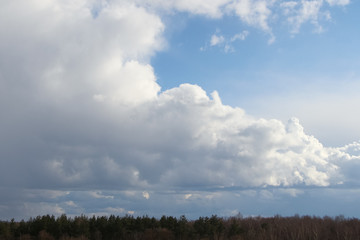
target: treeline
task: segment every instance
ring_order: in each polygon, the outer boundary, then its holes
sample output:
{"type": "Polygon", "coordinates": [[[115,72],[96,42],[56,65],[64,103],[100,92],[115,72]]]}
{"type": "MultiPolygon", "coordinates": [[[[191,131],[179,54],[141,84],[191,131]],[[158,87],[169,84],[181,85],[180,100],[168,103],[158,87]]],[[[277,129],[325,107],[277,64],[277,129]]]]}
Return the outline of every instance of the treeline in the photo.
{"type": "Polygon", "coordinates": [[[196,220],[188,221],[184,215],[179,218],[163,216],[161,219],[151,218],[147,216],[139,217],[128,216],[122,217],[112,215],[109,217],[94,217],[81,216],[70,218],[65,215],[56,218],[53,216],[46,215],[19,222],[13,221],[0,221],[0,240],[53,240],[57,239],[64,240],[101,240],[126,239],[133,240],[142,239],[146,240],[159,239],[169,240],[174,239],[184,240],[189,239],[212,239],[216,240],[225,239],[249,239],[253,240],[260,239],[277,239],[296,240],[305,239],[309,240],[314,239],[345,240],[360,239],[360,223],[359,219],[348,219],[341,216],[333,218],[327,217],[322,218],[318,217],[303,216],[283,217],[278,216],[263,218],[265,217],[251,217],[245,218],[239,217],[221,218],[214,215],[210,217],[201,217],[196,220]]]}

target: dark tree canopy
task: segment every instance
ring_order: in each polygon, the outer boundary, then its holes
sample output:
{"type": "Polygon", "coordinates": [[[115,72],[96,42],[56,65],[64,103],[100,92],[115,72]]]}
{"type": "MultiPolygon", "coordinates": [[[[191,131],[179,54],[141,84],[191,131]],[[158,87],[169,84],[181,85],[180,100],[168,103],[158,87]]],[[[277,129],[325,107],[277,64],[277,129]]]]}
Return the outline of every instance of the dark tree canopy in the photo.
{"type": "Polygon", "coordinates": [[[349,219],[339,216],[334,218],[328,217],[318,217],[302,216],[284,217],[278,216],[263,218],[265,217],[251,217],[245,218],[241,217],[221,218],[215,215],[208,217],[200,217],[196,220],[188,220],[184,215],[179,218],[168,216],[164,216],[159,219],[152,217],[114,216],[88,217],[83,215],[72,218],[62,215],[56,218],[54,216],[46,215],[31,218],[27,221],[0,221],[0,240],[97,240],[110,240],[121,239],[128,240],[142,239],[146,240],[157,239],[178,239],[182,240],[191,239],[208,239],[212,240],[231,239],[302,239],[350,239],[359,239],[360,233],[360,220],[355,218],[349,219]]]}

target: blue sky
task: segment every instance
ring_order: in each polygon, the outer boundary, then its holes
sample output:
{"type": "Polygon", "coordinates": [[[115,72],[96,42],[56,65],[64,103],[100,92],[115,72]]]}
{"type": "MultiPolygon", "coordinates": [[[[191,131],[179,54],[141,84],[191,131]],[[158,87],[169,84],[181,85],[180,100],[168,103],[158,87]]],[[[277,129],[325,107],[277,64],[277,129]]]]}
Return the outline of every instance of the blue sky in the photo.
{"type": "Polygon", "coordinates": [[[93,215],[148,215],[158,217],[164,215],[185,216],[192,218],[209,215],[232,216],[239,212],[246,216],[259,215],[306,215],[360,217],[358,204],[360,180],[358,174],[360,167],[360,115],[358,110],[360,82],[359,33],[358,23],[359,2],[346,0],[307,0],[295,1],[273,0],[135,0],[80,0],[76,1],[50,0],[4,0],[0,4],[0,110],[2,118],[0,124],[0,219],[21,219],[44,214],[93,215]]]}
{"type": "Polygon", "coordinates": [[[321,138],[322,142],[332,146],[340,146],[352,141],[358,140],[359,130],[345,131],[338,141],[339,133],[333,136],[330,129],[317,129],[318,125],[314,126],[316,119],[308,120],[303,112],[298,111],[299,106],[289,107],[285,109],[280,106],[290,100],[295,101],[301,101],[315,95],[322,94],[330,95],[339,93],[340,97],[349,93],[356,94],[351,84],[357,81],[359,74],[359,47],[357,43],[359,36],[359,29],[354,22],[358,17],[359,6],[358,2],[352,2],[348,7],[336,7],[331,9],[332,21],[321,21],[323,31],[318,33],[313,25],[308,23],[302,25],[298,33],[292,35],[290,26],[283,22],[278,22],[272,27],[277,40],[272,44],[267,44],[269,36],[260,30],[243,23],[235,16],[227,16],[221,19],[210,19],[180,14],[173,17],[177,20],[169,20],[170,46],[164,51],[157,54],[152,61],[159,82],[163,89],[175,87],[184,82],[197,84],[209,92],[216,90],[220,93],[223,103],[244,108],[248,112],[259,117],[277,118],[284,121],[293,116],[299,117],[302,122],[307,126],[306,131],[321,138]],[[213,34],[223,35],[229,38],[241,31],[250,31],[245,41],[238,41],[232,44],[233,52],[224,52],[224,46],[208,47],[205,51],[201,51],[201,47],[208,45],[213,34]],[[177,18],[181,18],[181,28],[173,33],[173,21],[178,22],[177,18]],[[278,101],[269,107],[266,103],[274,98],[278,101]]]}

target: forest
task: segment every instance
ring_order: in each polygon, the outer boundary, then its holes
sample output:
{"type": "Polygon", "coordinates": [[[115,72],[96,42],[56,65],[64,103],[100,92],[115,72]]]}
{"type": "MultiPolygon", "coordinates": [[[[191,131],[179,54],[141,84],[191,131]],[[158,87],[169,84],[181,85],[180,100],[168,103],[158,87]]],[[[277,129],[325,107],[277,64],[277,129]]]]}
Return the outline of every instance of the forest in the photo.
{"type": "Polygon", "coordinates": [[[113,240],[117,239],[132,240],[150,240],[154,239],[185,240],[189,239],[206,240],[237,239],[241,240],[250,239],[267,239],[271,240],[275,239],[298,240],[302,239],[313,240],[319,239],[342,240],[360,239],[360,220],[355,218],[345,218],[344,216],[330,217],[302,216],[297,215],[290,217],[282,217],[278,215],[271,217],[247,217],[245,218],[240,215],[236,217],[222,218],[215,215],[208,217],[200,217],[195,220],[188,220],[184,215],[178,218],[170,216],[163,216],[159,219],[152,217],[145,216],[139,217],[134,217],[130,215],[122,216],[96,216],[88,217],[83,215],[75,217],[69,217],[62,215],[58,217],[46,215],[28,219],[27,221],[16,221],[13,219],[10,221],[0,221],[0,240],[77,240],[113,240]]]}

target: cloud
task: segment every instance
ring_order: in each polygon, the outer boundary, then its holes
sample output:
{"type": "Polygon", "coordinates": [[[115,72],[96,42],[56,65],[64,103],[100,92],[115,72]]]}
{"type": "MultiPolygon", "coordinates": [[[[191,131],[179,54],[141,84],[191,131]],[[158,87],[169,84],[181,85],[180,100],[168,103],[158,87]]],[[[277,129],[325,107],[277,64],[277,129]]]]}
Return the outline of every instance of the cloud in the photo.
{"type": "MultiPolygon", "coordinates": [[[[73,129],[75,136],[80,135],[79,143],[72,142],[72,135],[65,136],[58,146],[53,146],[54,152],[47,153],[48,157],[43,160],[32,160],[42,164],[43,168],[29,168],[33,172],[37,172],[38,179],[47,187],[81,186],[86,189],[93,187],[100,189],[112,188],[129,189],[133,188],[170,189],[174,188],[189,189],[232,187],[295,186],[299,185],[316,186],[327,186],[339,183],[339,163],[333,160],[343,156],[344,151],[325,148],[312,136],[306,135],[297,119],[291,119],[286,125],[277,120],[257,119],[247,115],[242,109],[230,107],[222,104],[215,92],[211,99],[203,89],[196,85],[184,84],[179,87],[164,91],[154,100],[130,109],[117,108],[121,114],[107,125],[110,129],[103,132],[96,132],[97,142],[86,136],[81,136],[83,132],[91,132],[93,127],[82,126],[80,130],[73,129]],[[53,160],[54,154],[60,160],[53,160]],[[83,150],[82,145],[89,146],[83,150]]],[[[91,196],[109,198],[97,192],[92,192],[91,196]]],[[[70,123],[64,122],[64,126],[57,126],[63,129],[70,123]]],[[[92,115],[97,121],[104,121],[92,115]]],[[[106,109],[108,104],[102,103],[106,109]]],[[[105,112],[107,117],[111,112],[105,112]]],[[[349,160],[355,159],[350,155],[349,160]]]]}
{"type": "Polygon", "coordinates": [[[230,40],[232,42],[236,41],[237,40],[242,40],[242,41],[246,39],[246,38],[249,34],[249,32],[245,30],[240,33],[234,35],[230,40]]]}
{"type": "MultiPolygon", "coordinates": [[[[279,5],[283,10],[284,15],[291,28],[291,32],[294,34],[298,33],[301,27],[304,23],[309,22],[315,26],[315,31],[320,32],[322,31],[322,27],[320,23],[321,20],[331,20],[331,15],[329,11],[324,9],[324,1],[318,0],[313,1],[293,1],[283,2],[279,5]]],[[[335,6],[337,5],[344,6],[350,3],[350,2],[346,0],[342,1],[333,1],[331,0],[326,2],[328,2],[330,6],[335,6]]]]}
{"type": "MultiPolygon", "coordinates": [[[[152,67],[147,63],[152,54],[164,46],[164,41],[161,36],[164,26],[159,17],[129,3],[121,3],[105,6],[95,20],[87,5],[88,1],[79,1],[73,4],[66,2],[56,2],[52,3],[48,1],[31,6],[15,1],[2,7],[2,21],[6,21],[7,25],[1,25],[4,36],[1,47],[5,61],[1,70],[3,79],[15,79],[28,87],[28,91],[42,91],[39,101],[60,101],[51,97],[61,97],[62,101],[69,101],[80,96],[73,93],[84,91],[86,97],[91,94],[96,99],[100,98],[106,101],[134,103],[145,101],[155,97],[160,88],[156,81],[152,67]],[[16,71],[10,70],[21,63],[21,76],[15,76],[16,71]],[[32,13],[28,14],[26,9],[31,9],[32,13]],[[40,89],[31,89],[40,85],[40,89]],[[20,22],[18,15],[23,17],[20,22]],[[32,26],[39,26],[33,30],[32,26]],[[82,85],[88,86],[85,90],[82,85]],[[16,12],[18,16],[11,15],[16,12]],[[32,60],[36,56],[37,61],[32,60]],[[43,21],[44,17],[48,21],[43,21]]],[[[20,102],[24,95],[18,90],[20,102]]]]}
{"type": "MultiPolygon", "coordinates": [[[[182,187],[205,186],[211,187],[219,186],[240,186],[244,187],[269,185],[276,186],[282,185],[286,186],[300,184],[325,186],[330,184],[332,177],[336,175],[337,166],[328,161],[329,153],[314,137],[306,135],[297,119],[292,119],[286,126],[276,120],[255,119],[245,114],[243,110],[229,107],[207,97],[206,93],[199,86],[187,85],[181,85],[180,87],[169,90],[160,95],[161,109],[152,110],[155,114],[157,122],[163,127],[170,128],[163,131],[173,133],[178,128],[182,129],[182,133],[176,133],[177,139],[154,133],[149,135],[157,135],[161,142],[166,143],[165,147],[172,148],[172,156],[163,156],[171,162],[170,168],[163,170],[161,181],[182,187]],[[181,146],[181,150],[173,147],[177,145],[181,146]],[[174,119],[168,121],[169,117],[174,119]],[[169,109],[179,109],[174,111],[169,109]]],[[[162,167],[154,165],[156,169],[162,167]]]]}
{"type": "MultiPolygon", "coordinates": [[[[88,207],[85,203],[70,198],[82,199],[90,196],[100,201],[122,201],[106,191],[124,191],[123,198],[145,198],[138,201],[158,199],[153,192],[168,192],[175,191],[174,198],[191,201],[198,198],[204,201],[212,201],[223,196],[219,191],[247,188],[336,186],[340,183],[359,184],[354,169],[358,169],[358,143],[340,148],[325,148],[315,137],[305,134],[300,122],[294,118],[285,124],[275,119],[259,119],[246,114],[244,110],[224,105],[216,91],[209,96],[199,85],[185,84],[162,92],[149,59],[166,46],[163,34],[165,27],[156,11],[150,11],[147,2],[135,4],[127,1],[111,2],[99,6],[87,1],[14,1],[2,1],[0,9],[0,29],[2,36],[0,43],[0,108],[2,114],[0,142],[0,210],[12,215],[9,209],[19,209],[29,215],[48,214],[60,214],[71,210],[75,214],[88,207]]],[[[271,28],[268,21],[272,13],[271,8],[274,3],[266,1],[169,1],[164,7],[215,17],[233,11],[245,22],[260,28],[271,35],[271,28]]],[[[293,23],[298,26],[309,19],[314,19],[322,4],[314,6],[309,3],[300,18],[296,18],[293,23]]],[[[119,213],[134,212],[131,206],[114,205],[107,208],[95,206],[86,212],[105,213],[112,211],[119,213]]],[[[210,43],[217,45],[245,39],[249,33],[245,31],[227,39],[217,34],[210,43]]],[[[270,196],[272,192],[263,192],[262,196],[270,196]]],[[[164,1],[153,1],[160,4],[164,1]]]]}
{"type": "Polygon", "coordinates": [[[272,26],[277,24],[279,20],[285,18],[291,30],[292,35],[298,33],[302,25],[308,22],[315,26],[315,32],[322,32],[322,27],[321,22],[330,20],[332,18],[328,7],[343,6],[350,4],[350,0],[315,0],[287,1],[283,0],[279,1],[271,0],[218,0],[214,1],[198,0],[193,1],[181,0],[150,0],[142,1],[137,0],[138,4],[149,8],[165,10],[167,12],[179,11],[199,15],[204,15],[211,18],[222,18],[224,15],[231,16],[235,15],[244,23],[250,26],[258,28],[268,34],[269,38],[268,43],[271,44],[277,39],[273,33],[272,26]],[[279,9],[283,10],[281,13],[279,9]]]}
{"type": "Polygon", "coordinates": [[[120,208],[116,208],[110,207],[105,209],[107,210],[105,211],[110,212],[114,214],[119,214],[119,213],[121,214],[127,211],[124,210],[126,209],[120,208]]]}
{"type": "MultiPolygon", "coordinates": [[[[2,176],[24,185],[50,188],[54,187],[113,188],[125,189],[136,188],[179,188],[228,187],[237,186],[244,187],[309,185],[324,186],[337,183],[339,165],[329,160],[333,156],[330,150],[322,146],[314,137],[306,135],[297,119],[292,119],[285,125],[279,121],[252,118],[241,109],[223,105],[216,92],[211,99],[200,86],[185,84],[161,93],[152,68],[145,60],[161,47],[159,43],[164,26],[158,17],[147,12],[144,8],[125,3],[105,6],[95,19],[85,4],[70,5],[58,1],[56,11],[49,3],[34,9],[37,18],[17,23],[15,15],[8,16],[9,24],[19,24],[25,32],[10,33],[7,27],[3,29],[6,35],[2,42],[14,49],[18,46],[25,52],[20,65],[23,76],[13,77],[20,71],[2,68],[3,89],[8,89],[3,96],[11,106],[1,104],[6,117],[2,123],[6,131],[16,131],[6,144],[7,150],[2,153],[4,158],[2,176]],[[21,171],[22,178],[16,180],[7,173],[21,171]],[[25,33],[31,23],[40,27],[31,33],[25,33]],[[41,21],[41,17],[46,17],[50,13],[56,16],[48,21],[41,21]],[[27,45],[18,44],[27,35],[27,45]],[[40,45],[48,47],[46,53],[40,49],[40,45]],[[26,91],[19,87],[27,84],[26,91]],[[25,149],[19,152],[15,150],[20,147],[25,149]],[[7,79],[17,79],[12,83],[7,79]],[[27,182],[35,174],[35,179],[27,182]],[[48,29],[45,33],[39,29],[48,29]],[[39,60],[33,61],[34,55],[39,60]]],[[[239,1],[235,5],[239,7],[245,4],[249,12],[252,8],[267,12],[263,2],[254,3],[239,1]]],[[[15,64],[17,52],[2,48],[8,62],[15,64]]],[[[224,44],[225,38],[220,35],[213,35],[211,45],[224,44]]],[[[229,42],[245,38],[249,34],[245,31],[233,36],[229,42]]],[[[15,11],[25,14],[25,9],[15,9],[11,6],[6,6],[11,13],[15,11]]]]}
{"type": "Polygon", "coordinates": [[[160,9],[167,11],[177,11],[188,12],[195,15],[204,15],[211,18],[218,18],[222,17],[224,13],[223,10],[224,5],[228,4],[231,0],[212,0],[214,1],[197,0],[191,1],[185,0],[136,0],[137,4],[147,6],[151,8],[160,9]]]}
{"type": "Polygon", "coordinates": [[[150,198],[150,194],[147,192],[145,190],[142,194],[145,199],[149,199],[150,198]]]}
{"type": "MultiPolygon", "coordinates": [[[[224,52],[226,53],[235,51],[235,50],[232,44],[236,41],[239,40],[244,41],[249,34],[249,32],[245,30],[241,32],[236,34],[230,38],[228,39],[223,36],[216,33],[212,35],[209,42],[211,48],[216,46],[222,48],[223,48],[224,52]]],[[[200,48],[201,51],[203,51],[207,50],[208,46],[206,44],[205,46],[200,48]]],[[[216,31],[219,32],[219,30],[216,31]]]]}
{"type": "Polygon", "coordinates": [[[34,216],[45,215],[49,214],[50,215],[54,215],[58,216],[65,213],[65,210],[57,204],[51,204],[42,202],[40,203],[24,203],[22,210],[23,211],[29,214],[29,216],[34,216]]]}
{"type": "Polygon", "coordinates": [[[227,6],[227,10],[234,11],[237,16],[243,21],[248,24],[252,26],[256,26],[267,32],[271,33],[271,28],[268,23],[269,18],[272,13],[271,8],[275,1],[269,1],[259,0],[255,1],[247,0],[240,0],[236,1],[231,1],[227,6]]]}
{"type": "Polygon", "coordinates": [[[210,45],[211,46],[215,46],[220,44],[224,42],[224,37],[220,35],[221,36],[219,36],[215,34],[211,36],[210,45]]]}
{"type": "MultiPolygon", "coordinates": [[[[2,177],[12,179],[21,186],[26,185],[47,187],[58,186],[117,186],[121,188],[173,185],[182,187],[191,186],[238,186],[289,185],[300,184],[325,186],[332,183],[332,177],[337,173],[337,165],[328,161],[330,154],[315,138],[305,134],[297,120],[291,120],[286,126],[275,120],[253,119],[240,109],[222,105],[219,98],[211,98],[198,86],[185,84],[161,93],[152,68],[146,60],[163,45],[162,34],[164,27],[158,16],[151,14],[144,8],[127,3],[120,3],[104,6],[95,19],[85,2],[73,4],[61,2],[27,5],[14,3],[3,6],[2,11],[16,14],[3,14],[3,19],[9,26],[2,25],[4,36],[1,41],[2,59],[2,100],[1,109],[5,116],[2,122],[5,136],[9,136],[3,152],[2,177]],[[17,180],[8,175],[14,171],[20,171],[21,179],[17,180]],[[44,22],[50,13],[53,17],[44,22]],[[40,27],[29,31],[33,25],[40,27]],[[29,182],[33,175],[38,176],[29,182]],[[24,20],[18,21],[21,15],[24,20]]],[[[239,1],[230,5],[239,11],[255,11],[255,15],[245,12],[238,12],[250,24],[253,18],[259,18],[259,24],[266,30],[265,17],[256,16],[261,13],[269,14],[268,5],[263,2],[239,1]]],[[[211,45],[217,45],[225,41],[223,36],[213,35],[211,45]]],[[[230,41],[246,38],[248,32],[243,32],[232,37],[230,41]]],[[[308,16],[313,16],[317,10],[309,4],[308,16]]]]}
{"type": "Polygon", "coordinates": [[[328,3],[332,6],[336,5],[340,5],[342,6],[350,4],[350,0],[327,0],[328,3]]]}
{"type": "Polygon", "coordinates": [[[184,197],[184,199],[188,199],[192,197],[192,194],[185,194],[184,197]]]}
{"type": "Polygon", "coordinates": [[[40,198],[38,197],[45,199],[56,199],[69,195],[70,193],[69,191],[51,190],[37,190],[31,189],[33,190],[26,191],[25,194],[27,198],[33,199],[40,198]]]}
{"type": "Polygon", "coordinates": [[[108,199],[112,199],[115,197],[113,196],[102,195],[102,193],[100,192],[92,191],[88,193],[90,194],[90,196],[94,198],[99,198],[97,199],[101,198],[108,199]]]}
{"type": "Polygon", "coordinates": [[[68,206],[73,207],[77,207],[77,205],[72,201],[67,201],[64,203],[68,206]]]}

